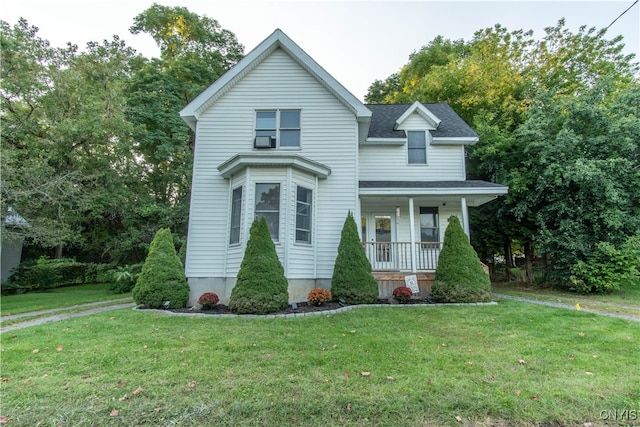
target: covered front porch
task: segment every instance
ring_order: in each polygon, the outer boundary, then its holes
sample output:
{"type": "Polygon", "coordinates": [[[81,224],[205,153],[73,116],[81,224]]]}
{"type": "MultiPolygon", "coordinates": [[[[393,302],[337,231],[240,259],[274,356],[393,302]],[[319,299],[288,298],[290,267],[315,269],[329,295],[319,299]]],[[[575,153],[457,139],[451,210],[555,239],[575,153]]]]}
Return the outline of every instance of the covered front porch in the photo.
{"type": "Polygon", "coordinates": [[[458,216],[466,234],[469,235],[468,207],[481,205],[507,192],[507,187],[482,181],[405,182],[389,181],[360,181],[360,231],[364,249],[375,273],[387,273],[396,272],[405,274],[432,273],[436,269],[449,217],[458,216]]]}

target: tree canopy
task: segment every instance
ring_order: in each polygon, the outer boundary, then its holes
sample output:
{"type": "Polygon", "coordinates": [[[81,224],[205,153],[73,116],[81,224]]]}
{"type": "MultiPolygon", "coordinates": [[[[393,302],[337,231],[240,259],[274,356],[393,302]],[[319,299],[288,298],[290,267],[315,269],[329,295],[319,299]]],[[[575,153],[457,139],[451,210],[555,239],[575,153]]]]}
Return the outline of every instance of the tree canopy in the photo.
{"type": "Polygon", "coordinates": [[[181,120],[177,112],[242,57],[244,48],[230,31],[224,29],[213,19],[195,14],[182,7],[166,7],[155,4],[133,19],[132,32],[149,34],[161,48],[160,58],[148,58],[138,55],[117,36],[102,42],[90,42],[82,52],[73,43],[58,49],[38,36],[38,28],[21,19],[15,26],[1,20],[3,68],[0,85],[2,156],[2,219],[10,207],[28,222],[29,227],[4,231],[24,234],[37,255],[59,256],[63,254],[94,261],[130,263],[144,260],[150,242],[158,228],[169,228],[180,242],[186,234],[191,177],[193,133],[181,120]]]}
{"type": "MultiPolygon", "coordinates": [[[[493,254],[503,251],[509,261],[512,245],[520,246],[530,261],[535,253],[546,258],[548,279],[569,284],[572,265],[589,259],[600,241],[619,247],[628,237],[640,235],[637,218],[640,201],[639,183],[638,130],[640,123],[638,111],[638,64],[632,55],[624,55],[622,37],[607,38],[607,31],[582,27],[575,33],[566,28],[564,20],[560,20],[555,26],[546,28],[543,38],[535,39],[532,32],[510,31],[499,25],[478,31],[470,42],[449,40],[438,37],[410,56],[409,61],[399,72],[372,84],[366,98],[368,102],[390,103],[409,102],[448,102],[480,135],[479,143],[468,150],[467,178],[489,180],[510,186],[508,195],[472,211],[472,242],[485,260],[493,260],[493,254]]],[[[527,262],[527,279],[532,280],[531,264],[527,262]]]]}

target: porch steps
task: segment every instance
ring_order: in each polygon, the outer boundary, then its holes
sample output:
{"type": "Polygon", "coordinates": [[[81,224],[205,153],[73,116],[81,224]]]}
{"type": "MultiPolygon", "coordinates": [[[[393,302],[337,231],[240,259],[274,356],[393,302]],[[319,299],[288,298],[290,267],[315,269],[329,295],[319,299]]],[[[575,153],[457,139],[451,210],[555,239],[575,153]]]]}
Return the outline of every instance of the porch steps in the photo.
{"type": "Polygon", "coordinates": [[[416,273],[394,272],[373,272],[373,275],[377,282],[379,287],[379,298],[390,298],[394,289],[400,286],[405,286],[405,276],[415,274],[418,280],[418,284],[420,292],[415,296],[421,298],[426,298],[429,294],[435,278],[435,273],[416,273]]]}

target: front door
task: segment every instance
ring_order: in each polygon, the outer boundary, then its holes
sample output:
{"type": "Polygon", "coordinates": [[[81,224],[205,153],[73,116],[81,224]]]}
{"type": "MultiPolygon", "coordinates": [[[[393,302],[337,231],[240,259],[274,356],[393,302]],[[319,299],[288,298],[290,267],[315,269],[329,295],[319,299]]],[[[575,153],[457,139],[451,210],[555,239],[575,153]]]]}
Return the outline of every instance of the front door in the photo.
{"type": "Polygon", "coordinates": [[[362,232],[367,234],[367,241],[372,242],[369,246],[368,255],[374,270],[392,269],[394,265],[394,255],[393,246],[395,227],[393,215],[377,214],[371,214],[367,216],[366,229],[362,232]]]}

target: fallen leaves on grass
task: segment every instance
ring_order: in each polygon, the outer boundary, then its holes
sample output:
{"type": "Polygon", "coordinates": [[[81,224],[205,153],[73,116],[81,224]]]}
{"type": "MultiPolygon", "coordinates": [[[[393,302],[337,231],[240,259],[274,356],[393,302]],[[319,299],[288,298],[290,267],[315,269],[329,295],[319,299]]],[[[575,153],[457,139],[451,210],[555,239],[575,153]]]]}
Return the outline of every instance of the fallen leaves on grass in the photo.
{"type": "Polygon", "coordinates": [[[188,388],[193,389],[196,387],[196,381],[191,381],[187,384],[188,388]]]}
{"type": "Polygon", "coordinates": [[[35,349],[33,350],[32,351],[33,354],[39,353],[40,350],[39,349],[35,349]]]}
{"type": "Polygon", "coordinates": [[[119,411],[116,409],[112,409],[109,415],[111,417],[115,417],[119,415],[119,411]]]}
{"type": "Polygon", "coordinates": [[[118,383],[117,386],[119,388],[123,388],[127,383],[126,381],[122,381],[118,383]]]}
{"type": "Polygon", "coordinates": [[[372,374],[370,372],[366,371],[362,372],[361,371],[361,376],[366,377],[368,377],[372,374]]]}
{"type": "Polygon", "coordinates": [[[133,396],[141,394],[144,390],[140,387],[139,387],[131,394],[135,395],[133,396]]]}
{"type": "Polygon", "coordinates": [[[7,416],[3,416],[1,417],[0,418],[0,424],[5,424],[9,422],[10,418],[7,416]]]}
{"type": "Polygon", "coordinates": [[[63,350],[63,346],[61,345],[59,345],[56,349],[56,351],[60,352],[61,351],[63,350]]]}
{"type": "Polygon", "coordinates": [[[455,416],[455,420],[459,422],[462,422],[462,418],[459,416],[455,416]]]}
{"type": "Polygon", "coordinates": [[[388,376],[386,377],[388,381],[395,381],[395,378],[392,376],[388,376]]]}

